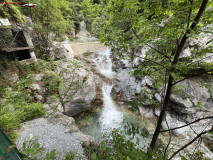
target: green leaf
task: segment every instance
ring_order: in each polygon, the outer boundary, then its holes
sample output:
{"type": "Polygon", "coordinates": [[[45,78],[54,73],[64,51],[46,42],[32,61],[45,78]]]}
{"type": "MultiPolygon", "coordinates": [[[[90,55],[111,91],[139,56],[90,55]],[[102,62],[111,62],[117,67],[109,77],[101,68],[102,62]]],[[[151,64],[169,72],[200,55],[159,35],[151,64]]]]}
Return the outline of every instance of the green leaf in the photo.
{"type": "Polygon", "coordinates": [[[94,153],[91,155],[91,159],[93,160],[97,160],[97,156],[96,153],[94,153]]]}

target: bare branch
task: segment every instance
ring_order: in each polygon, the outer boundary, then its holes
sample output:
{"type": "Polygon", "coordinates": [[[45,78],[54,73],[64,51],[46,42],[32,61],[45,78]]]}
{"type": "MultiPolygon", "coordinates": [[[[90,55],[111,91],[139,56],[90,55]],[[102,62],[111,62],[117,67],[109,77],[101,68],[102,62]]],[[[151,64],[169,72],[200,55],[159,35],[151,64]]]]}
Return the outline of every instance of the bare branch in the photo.
{"type": "Polygon", "coordinates": [[[178,127],[173,128],[171,129],[159,131],[162,133],[162,132],[166,132],[178,129],[189,126],[190,125],[202,120],[209,119],[213,119],[213,116],[208,116],[210,117],[206,117],[198,119],[185,125],[178,127]]]}
{"type": "Polygon", "coordinates": [[[191,141],[182,147],[172,154],[172,156],[167,160],[170,160],[182,150],[189,146],[190,145],[194,142],[204,134],[208,133],[206,132],[208,131],[203,131],[205,132],[202,132],[199,134],[191,141]]]}
{"type": "Polygon", "coordinates": [[[210,70],[197,74],[187,77],[184,78],[180,80],[173,83],[172,86],[173,86],[187,79],[198,76],[199,75],[205,74],[209,72],[213,71],[213,69],[210,70]]]}
{"type": "MultiPolygon", "coordinates": [[[[167,56],[155,48],[153,47],[149,44],[145,42],[146,45],[160,54],[165,58],[167,58],[171,63],[171,60],[169,56],[167,56]]],[[[133,28],[132,31],[133,32],[137,39],[141,40],[141,39],[136,33],[133,28]]]]}
{"type": "MultiPolygon", "coordinates": [[[[171,142],[171,131],[169,131],[169,141],[164,151],[164,160],[166,160],[166,153],[171,142]]],[[[165,119],[166,123],[168,129],[169,127],[169,126],[166,118],[165,116],[165,119]]]]}

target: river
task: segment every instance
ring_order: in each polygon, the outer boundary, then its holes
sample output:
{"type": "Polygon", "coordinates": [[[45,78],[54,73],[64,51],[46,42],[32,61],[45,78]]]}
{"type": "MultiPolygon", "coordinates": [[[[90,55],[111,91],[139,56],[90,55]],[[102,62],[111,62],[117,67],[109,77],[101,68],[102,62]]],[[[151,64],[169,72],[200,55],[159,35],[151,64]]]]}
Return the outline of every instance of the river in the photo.
{"type": "MultiPolygon", "coordinates": [[[[113,85],[104,82],[102,88],[102,92],[103,96],[102,98],[103,102],[103,106],[100,106],[96,111],[89,113],[84,113],[76,119],[76,123],[84,134],[88,134],[97,139],[101,138],[104,133],[110,135],[114,128],[120,131],[125,131],[129,128],[134,129],[139,129],[138,134],[135,134],[134,138],[132,141],[136,143],[141,147],[147,147],[150,142],[150,135],[148,130],[145,126],[149,126],[149,130],[150,128],[154,129],[154,125],[150,124],[146,124],[140,120],[137,116],[127,109],[124,108],[126,107],[118,104],[120,103],[113,101],[111,96],[111,92],[113,85]]],[[[110,57],[111,51],[109,48],[99,52],[97,57],[91,60],[96,64],[96,68],[98,69],[101,74],[110,79],[112,79],[116,74],[112,69],[112,62],[110,57]]]]}

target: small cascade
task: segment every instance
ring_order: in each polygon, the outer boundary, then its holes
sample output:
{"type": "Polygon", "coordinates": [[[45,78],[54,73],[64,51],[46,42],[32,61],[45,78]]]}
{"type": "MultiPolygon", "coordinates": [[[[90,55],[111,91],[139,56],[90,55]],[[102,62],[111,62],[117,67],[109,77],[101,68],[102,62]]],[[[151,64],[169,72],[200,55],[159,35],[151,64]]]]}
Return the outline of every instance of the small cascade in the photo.
{"type": "Polygon", "coordinates": [[[105,49],[104,51],[100,52],[99,53],[98,57],[94,59],[91,60],[96,64],[97,69],[101,72],[101,74],[109,78],[113,78],[114,77],[116,73],[112,71],[112,62],[110,57],[111,53],[111,49],[105,49]]]}
{"type": "MultiPolygon", "coordinates": [[[[123,120],[123,113],[117,110],[117,109],[114,103],[110,94],[113,86],[108,84],[104,83],[102,87],[103,98],[103,106],[99,119],[99,124],[101,128],[101,132],[111,132],[114,128],[118,128],[121,127],[123,120]]],[[[114,77],[116,73],[112,71],[112,62],[110,57],[111,53],[111,49],[108,48],[99,53],[98,56],[92,60],[96,65],[97,69],[99,70],[101,74],[109,78],[113,78],[114,77]]]]}
{"type": "Polygon", "coordinates": [[[117,110],[113,101],[110,94],[111,94],[111,90],[113,86],[108,84],[106,84],[104,83],[102,87],[103,97],[103,108],[101,112],[101,114],[99,118],[99,121],[102,133],[103,132],[111,132],[114,128],[118,129],[117,128],[121,127],[123,120],[123,113],[117,110]]]}

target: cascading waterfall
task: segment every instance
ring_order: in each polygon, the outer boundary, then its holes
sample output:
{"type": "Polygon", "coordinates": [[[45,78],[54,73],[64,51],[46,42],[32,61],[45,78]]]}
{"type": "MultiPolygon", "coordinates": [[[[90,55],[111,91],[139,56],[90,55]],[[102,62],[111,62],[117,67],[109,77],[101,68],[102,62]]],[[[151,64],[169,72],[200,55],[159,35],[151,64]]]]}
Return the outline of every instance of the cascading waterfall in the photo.
{"type": "Polygon", "coordinates": [[[101,74],[106,76],[106,77],[110,78],[114,77],[116,73],[112,71],[112,62],[110,57],[111,53],[111,49],[105,49],[104,51],[100,52],[98,57],[94,59],[91,60],[96,64],[97,69],[101,72],[101,74]]]}
{"type": "MultiPolygon", "coordinates": [[[[111,95],[111,91],[114,85],[110,85],[106,83],[104,83],[102,87],[102,92],[103,96],[102,98],[103,102],[103,106],[100,112],[94,116],[88,117],[87,120],[84,116],[83,120],[85,120],[89,123],[85,125],[85,126],[83,130],[84,133],[91,135],[96,138],[101,138],[103,133],[105,133],[110,134],[113,129],[124,130],[128,122],[133,123],[138,126],[137,121],[132,118],[128,117],[125,113],[125,112],[119,110],[112,99],[111,95]]],[[[111,50],[107,49],[102,52],[99,53],[97,57],[92,59],[92,60],[96,65],[97,69],[101,72],[101,74],[109,78],[113,78],[114,77],[116,73],[112,71],[112,62],[110,58],[111,50]]],[[[132,142],[137,143],[138,139],[141,143],[136,145],[144,147],[151,140],[148,138],[143,137],[136,133],[132,142]]]]}
{"type": "MultiPolygon", "coordinates": [[[[111,91],[113,86],[108,84],[106,84],[104,83],[102,87],[103,99],[103,108],[101,114],[99,118],[99,122],[101,129],[102,132],[108,132],[112,131],[113,128],[119,128],[121,125],[123,121],[123,113],[117,110],[115,105],[111,97],[111,91]]],[[[111,50],[109,49],[105,49],[104,51],[100,52],[97,58],[93,59],[93,61],[96,65],[97,69],[100,71],[102,75],[104,75],[109,78],[113,78],[116,73],[112,71],[112,62],[110,57],[111,53],[111,50]]]]}
{"type": "Polygon", "coordinates": [[[113,101],[110,94],[113,86],[108,84],[106,84],[104,83],[102,87],[103,97],[103,108],[100,117],[99,116],[99,121],[102,133],[103,132],[111,132],[114,128],[118,128],[121,127],[123,120],[123,113],[117,110],[113,101]]]}

